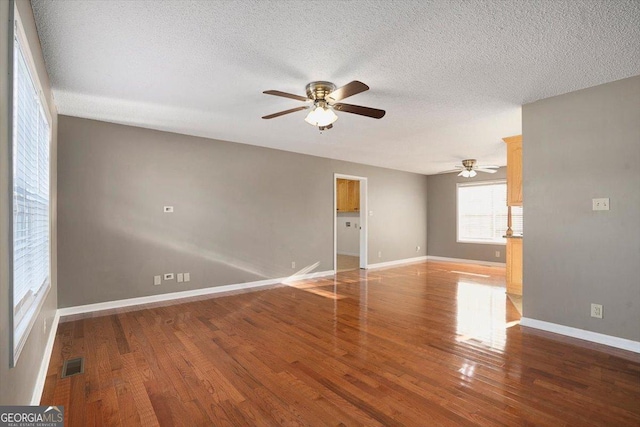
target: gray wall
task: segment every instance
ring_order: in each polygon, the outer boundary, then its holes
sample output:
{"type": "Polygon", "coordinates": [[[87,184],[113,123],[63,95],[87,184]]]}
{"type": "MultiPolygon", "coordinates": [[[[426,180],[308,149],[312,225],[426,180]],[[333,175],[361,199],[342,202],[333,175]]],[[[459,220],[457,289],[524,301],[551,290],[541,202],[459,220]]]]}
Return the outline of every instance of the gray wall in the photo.
{"type": "Polygon", "coordinates": [[[505,262],[505,245],[500,245],[465,243],[458,243],[456,221],[457,212],[456,203],[456,183],[462,183],[506,179],[506,168],[502,167],[494,174],[479,173],[476,177],[471,180],[467,178],[459,177],[454,173],[427,176],[429,197],[428,214],[428,256],[435,256],[493,262],[505,262]],[[500,257],[495,256],[496,251],[500,251],[500,257]]]}
{"type": "Polygon", "coordinates": [[[333,173],[340,173],[368,177],[369,209],[375,213],[369,217],[369,264],[426,255],[427,181],[426,176],[281,151],[71,117],[60,116],[59,138],[59,307],[64,307],[287,276],[304,267],[318,263],[317,271],[333,270],[333,173]],[[191,283],[164,282],[161,286],[153,286],[153,276],[173,272],[190,272],[191,283]],[[163,214],[163,205],[174,205],[174,214],[163,214]],[[292,260],[296,263],[296,270],[291,269],[292,260]]]}
{"type": "MultiPolygon", "coordinates": [[[[19,358],[16,367],[9,369],[9,359],[11,350],[9,342],[12,331],[8,328],[9,314],[12,309],[12,303],[9,298],[9,267],[11,243],[7,237],[12,223],[12,214],[6,201],[11,199],[11,191],[8,184],[11,174],[9,151],[9,103],[8,94],[10,81],[6,72],[0,73],[0,135],[0,201],[0,236],[0,312],[2,317],[0,324],[0,405],[20,404],[25,405],[30,404],[39,369],[44,355],[45,346],[57,305],[56,252],[56,143],[57,115],[54,104],[30,5],[28,1],[18,1],[17,5],[33,55],[38,75],[47,99],[53,122],[53,141],[51,149],[51,185],[52,225],[51,232],[52,258],[51,263],[52,275],[51,279],[52,287],[47,297],[19,358]],[[48,325],[46,333],[42,330],[45,319],[48,325]]],[[[1,1],[0,6],[0,70],[8,70],[9,30],[9,12],[13,6],[12,2],[1,1]]]]}
{"type": "Polygon", "coordinates": [[[523,106],[523,167],[526,232],[524,242],[524,313],[526,317],[638,341],[640,336],[640,214],[640,76],[639,76],[539,101],[523,106]],[[611,211],[592,211],[592,198],[610,197],[611,211]],[[590,318],[590,303],[604,304],[604,319],[590,318]]]}

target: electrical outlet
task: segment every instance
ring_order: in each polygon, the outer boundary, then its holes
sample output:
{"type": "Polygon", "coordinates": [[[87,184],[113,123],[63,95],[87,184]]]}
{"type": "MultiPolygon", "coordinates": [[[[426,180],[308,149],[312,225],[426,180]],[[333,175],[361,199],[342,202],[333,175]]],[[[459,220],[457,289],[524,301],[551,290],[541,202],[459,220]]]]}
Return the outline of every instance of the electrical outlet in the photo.
{"type": "Polygon", "coordinates": [[[609,198],[595,198],[593,199],[592,200],[592,210],[595,211],[608,211],[609,209],[609,198]]]}
{"type": "Polygon", "coordinates": [[[291,264],[291,268],[294,269],[296,268],[296,264],[295,261],[292,261],[291,264]]]}
{"type": "Polygon", "coordinates": [[[184,273],[183,278],[184,278],[184,282],[189,282],[190,280],[190,273],[184,273]]]}
{"type": "Polygon", "coordinates": [[[160,275],[156,275],[155,277],[154,275],[154,285],[161,285],[161,283],[162,277],[160,275]]]}
{"type": "Polygon", "coordinates": [[[603,319],[603,306],[600,304],[596,304],[592,303],[591,306],[591,317],[603,319]]]}
{"type": "Polygon", "coordinates": [[[378,251],[378,258],[382,258],[382,251],[378,251]]]}
{"type": "Polygon", "coordinates": [[[164,280],[166,281],[175,279],[174,278],[174,274],[172,273],[168,273],[164,274],[164,280]]]}
{"type": "Polygon", "coordinates": [[[172,206],[164,206],[163,212],[166,213],[173,213],[174,211],[174,207],[172,206]]]}
{"type": "Polygon", "coordinates": [[[419,252],[421,248],[420,246],[416,246],[416,252],[419,252]]]}
{"type": "Polygon", "coordinates": [[[178,273],[177,276],[177,282],[179,283],[183,282],[183,273],[178,273]]]}
{"type": "Polygon", "coordinates": [[[500,257],[500,251],[495,251],[495,257],[498,258],[500,257]]]}

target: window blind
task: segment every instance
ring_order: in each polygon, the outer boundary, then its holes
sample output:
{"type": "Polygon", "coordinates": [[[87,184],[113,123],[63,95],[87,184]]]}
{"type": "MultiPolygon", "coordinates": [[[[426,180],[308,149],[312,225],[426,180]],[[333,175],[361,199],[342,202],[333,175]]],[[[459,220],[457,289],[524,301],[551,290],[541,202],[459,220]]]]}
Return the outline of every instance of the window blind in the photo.
{"type": "Polygon", "coordinates": [[[50,256],[49,237],[49,202],[50,196],[49,173],[50,125],[46,114],[17,30],[14,43],[13,118],[12,164],[13,172],[13,301],[14,359],[17,358],[39,309],[39,304],[49,286],[50,256]]]}
{"type": "MultiPolygon", "coordinates": [[[[505,182],[490,182],[486,183],[458,184],[457,191],[457,214],[458,242],[483,243],[505,243],[504,235],[507,229],[507,211],[506,198],[507,194],[505,182]]],[[[512,209],[512,230],[517,233],[515,226],[522,232],[522,210],[512,209]]]]}

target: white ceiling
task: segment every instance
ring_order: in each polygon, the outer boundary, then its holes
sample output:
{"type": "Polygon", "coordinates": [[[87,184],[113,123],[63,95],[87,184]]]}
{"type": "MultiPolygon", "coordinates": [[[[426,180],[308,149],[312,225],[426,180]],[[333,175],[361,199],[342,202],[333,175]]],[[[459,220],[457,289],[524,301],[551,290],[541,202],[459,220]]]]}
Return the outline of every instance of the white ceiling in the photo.
{"type": "Polygon", "coordinates": [[[464,158],[478,158],[480,163],[505,165],[506,155],[502,137],[521,133],[521,104],[640,74],[640,2],[636,0],[601,0],[377,1],[112,1],[31,0],[59,113],[268,147],[427,174],[453,168],[464,158]],[[357,79],[369,85],[370,90],[343,101],[388,111],[381,121],[342,112],[333,129],[320,135],[317,129],[304,122],[305,111],[265,121],[260,116],[303,105],[298,101],[261,94],[263,90],[273,89],[304,95],[305,84],[314,80],[329,80],[340,86],[357,79]]]}

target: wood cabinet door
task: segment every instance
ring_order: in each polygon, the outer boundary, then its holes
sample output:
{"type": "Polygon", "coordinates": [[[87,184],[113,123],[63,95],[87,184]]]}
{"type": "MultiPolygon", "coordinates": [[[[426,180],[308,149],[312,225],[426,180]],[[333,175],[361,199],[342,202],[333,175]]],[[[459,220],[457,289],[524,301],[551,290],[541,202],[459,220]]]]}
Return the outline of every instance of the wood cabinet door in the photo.
{"type": "Polygon", "coordinates": [[[523,241],[519,238],[507,238],[506,253],[506,279],[507,293],[522,295],[523,281],[523,241]]]}
{"type": "Polygon", "coordinates": [[[507,144],[507,205],[512,206],[522,206],[523,202],[522,191],[522,136],[518,136],[504,139],[507,144]]]}
{"type": "Polygon", "coordinates": [[[347,212],[349,207],[348,204],[348,180],[344,179],[337,179],[337,212],[347,212]]]}
{"type": "Polygon", "coordinates": [[[359,212],[360,202],[360,181],[354,180],[349,180],[348,185],[348,208],[350,212],[359,212]]]}

